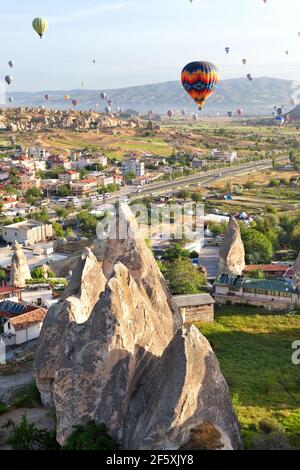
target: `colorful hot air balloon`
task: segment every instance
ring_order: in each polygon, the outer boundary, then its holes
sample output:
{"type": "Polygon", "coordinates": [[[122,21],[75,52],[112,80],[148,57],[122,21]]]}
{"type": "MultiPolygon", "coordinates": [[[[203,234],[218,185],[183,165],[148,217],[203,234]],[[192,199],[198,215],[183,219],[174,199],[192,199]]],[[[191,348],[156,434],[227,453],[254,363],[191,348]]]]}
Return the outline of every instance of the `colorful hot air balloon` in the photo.
{"type": "Polygon", "coordinates": [[[70,98],[70,96],[69,95],[65,95],[64,98],[64,100],[69,100],[70,98]]]}
{"type": "Polygon", "coordinates": [[[9,67],[12,68],[14,67],[14,63],[11,59],[8,63],[9,67]]]}
{"type": "Polygon", "coordinates": [[[105,100],[106,98],[107,100],[107,93],[103,92],[101,92],[100,95],[101,99],[105,100]]]}
{"type": "Polygon", "coordinates": [[[230,51],[230,47],[226,47],[225,50],[226,54],[229,54],[230,51]]]}
{"type": "Polygon", "coordinates": [[[81,86],[84,87],[85,87],[85,82],[81,82],[81,86]]]}
{"type": "Polygon", "coordinates": [[[35,18],[32,23],[33,28],[42,39],[43,35],[47,29],[48,27],[48,22],[45,18],[39,17],[37,18],[35,18]]]}
{"type": "Polygon", "coordinates": [[[296,100],[293,98],[292,97],[290,101],[292,105],[295,105],[296,104],[296,100]]]}
{"type": "Polygon", "coordinates": [[[201,110],[207,99],[213,92],[215,88],[218,84],[220,80],[219,72],[215,65],[209,62],[200,61],[198,62],[192,62],[186,65],[183,70],[181,76],[182,85],[186,91],[197,104],[200,110],[201,110]]]}
{"type": "Polygon", "coordinates": [[[13,81],[13,77],[8,75],[5,77],[6,84],[7,83],[9,86],[13,81]]]}
{"type": "Polygon", "coordinates": [[[47,94],[45,94],[44,97],[47,102],[49,99],[49,95],[47,94]]]}
{"type": "Polygon", "coordinates": [[[93,64],[96,64],[96,60],[94,58],[93,60],[93,64]]]}
{"type": "Polygon", "coordinates": [[[79,102],[77,99],[73,99],[72,102],[73,106],[76,107],[79,102]]]}
{"type": "Polygon", "coordinates": [[[282,116],[283,112],[283,108],[280,107],[276,109],[277,114],[278,116],[282,116]]]}

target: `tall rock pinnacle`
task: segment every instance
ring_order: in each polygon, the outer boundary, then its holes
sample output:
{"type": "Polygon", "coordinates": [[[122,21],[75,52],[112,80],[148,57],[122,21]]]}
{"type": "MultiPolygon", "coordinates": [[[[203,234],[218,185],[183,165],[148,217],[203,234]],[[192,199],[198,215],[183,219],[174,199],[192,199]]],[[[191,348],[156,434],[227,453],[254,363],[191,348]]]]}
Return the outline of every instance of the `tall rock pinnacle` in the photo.
{"type": "Polygon", "coordinates": [[[180,312],[176,306],[154,259],[144,240],[138,237],[138,228],[135,220],[128,208],[121,207],[107,243],[102,267],[91,252],[87,251],[85,259],[81,259],[70,285],[60,302],[49,309],[42,331],[35,363],[35,377],[44,403],[55,407],[57,418],[57,438],[63,444],[75,425],[82,425],[91,419],[98,423],[105,423],[110,433],[123,449],[170,449],[191,448],[197,435],[195,447],[204,448],[209,443],[200,439],[210,429],[216,437],[213,448],[237,449],[241,445],[238,421],[233,410],[227,385],[220,371],[218,362],[207,340],[203,337],[195,326],[183,327],[180,312]],[[123,238],[111,236],[119,228],[121,219],[125,220],[129,237],[123,238]]]}
{"type": "Polygon", "coordinates": [[[234,276],[241,275],[245,267],[245,252],[244,245],[242,240],[239,226],[235,219],[232,217],[229,222],[227,232],[222,245],[220,249],[219,266],[218,270],[219,274],[228,274],[234,276]]]}

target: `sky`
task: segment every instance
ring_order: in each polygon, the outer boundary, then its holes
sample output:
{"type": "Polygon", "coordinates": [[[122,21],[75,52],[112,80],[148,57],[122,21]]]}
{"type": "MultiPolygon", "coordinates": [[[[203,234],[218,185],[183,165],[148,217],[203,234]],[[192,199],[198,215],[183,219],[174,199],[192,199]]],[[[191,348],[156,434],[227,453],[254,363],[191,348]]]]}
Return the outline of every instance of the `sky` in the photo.
{"type": "Polygon", "coordinates": [[[186,0],[11,0],[7,2],[1,1],[0,30],[0,70],[3,76],[9,73],[13,75],[14,81],[10,91],[68,90],[79,89],[83,80],[87,89],[108,89],[147,84],[179,79],[181,71],[185,64],[194,60],[208,60],[217,65],[223,79],[245,76],[249,72],[254,77],[264,76],[300,80],[300,39],[297,34],[300,29],[300,0],[268,0],[267,5],[261,0],[193,0],[192,4],[186,0]],[[41,41],[31,26],[33,18],[43,15],[49,22],[49,29],[41,41]],[[8,60],[14,60],[16,64],[12,72],[7,65],[8,60]],[[232,49],[228,56],[224,50],[227,46],[232,49]],[[242,58],[247,58],[247,66],[242,65],[242,58]],[[284,54],[289,49],[289,55],[284,54]]]}

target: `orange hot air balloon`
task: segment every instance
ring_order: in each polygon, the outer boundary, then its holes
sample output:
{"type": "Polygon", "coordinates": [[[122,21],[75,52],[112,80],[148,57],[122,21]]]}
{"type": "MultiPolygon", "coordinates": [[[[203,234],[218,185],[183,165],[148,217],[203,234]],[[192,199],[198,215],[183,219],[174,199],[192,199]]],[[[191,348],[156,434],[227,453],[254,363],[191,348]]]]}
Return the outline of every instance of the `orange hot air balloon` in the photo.
{"type": "Polygon", "coordinates": [[[218,70],[215,65],[209,62],[201,61],[196,62],[192,62],[186,65],[183,70],[181,75],[181,79],[183,87],[186,91],[196,103],[201,110],[207,99],[214,91],[216,87],[220,82],[220,78],[218,70]]]}

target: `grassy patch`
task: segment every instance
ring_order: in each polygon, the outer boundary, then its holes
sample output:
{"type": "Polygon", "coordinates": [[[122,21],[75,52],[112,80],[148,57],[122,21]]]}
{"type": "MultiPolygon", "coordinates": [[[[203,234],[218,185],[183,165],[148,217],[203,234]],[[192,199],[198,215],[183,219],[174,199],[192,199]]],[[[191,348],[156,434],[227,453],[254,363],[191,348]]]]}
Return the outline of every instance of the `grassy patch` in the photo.
{"type": "Polygon", "coordinates": [[[41,405],[40,394],[37,388],[35,383],[33,383],[21,389],[17,392],[14,400],[12,404],[13,409],[14,408],[21,408],[25,407],[30,408],[40,407],[41,405]]]}
{"type": "Polygon", "coordinates": [[[221,307],[217,309],[215,324],[209,325],[197,325],[202,333],[207,337],[218,357],[222,371],[227,380],[233,398],[233,402],[242,426],[246,447],[251,447],[254,438],[257,434],[259,427],[259,422],[263,419],[276,419],[283,427],[292,445],[300,447],[300,368],[291,363],[292,349],[291,344],[300,337],[300,314],[272,314],[256,309],[244,307],[221,307]]]}

